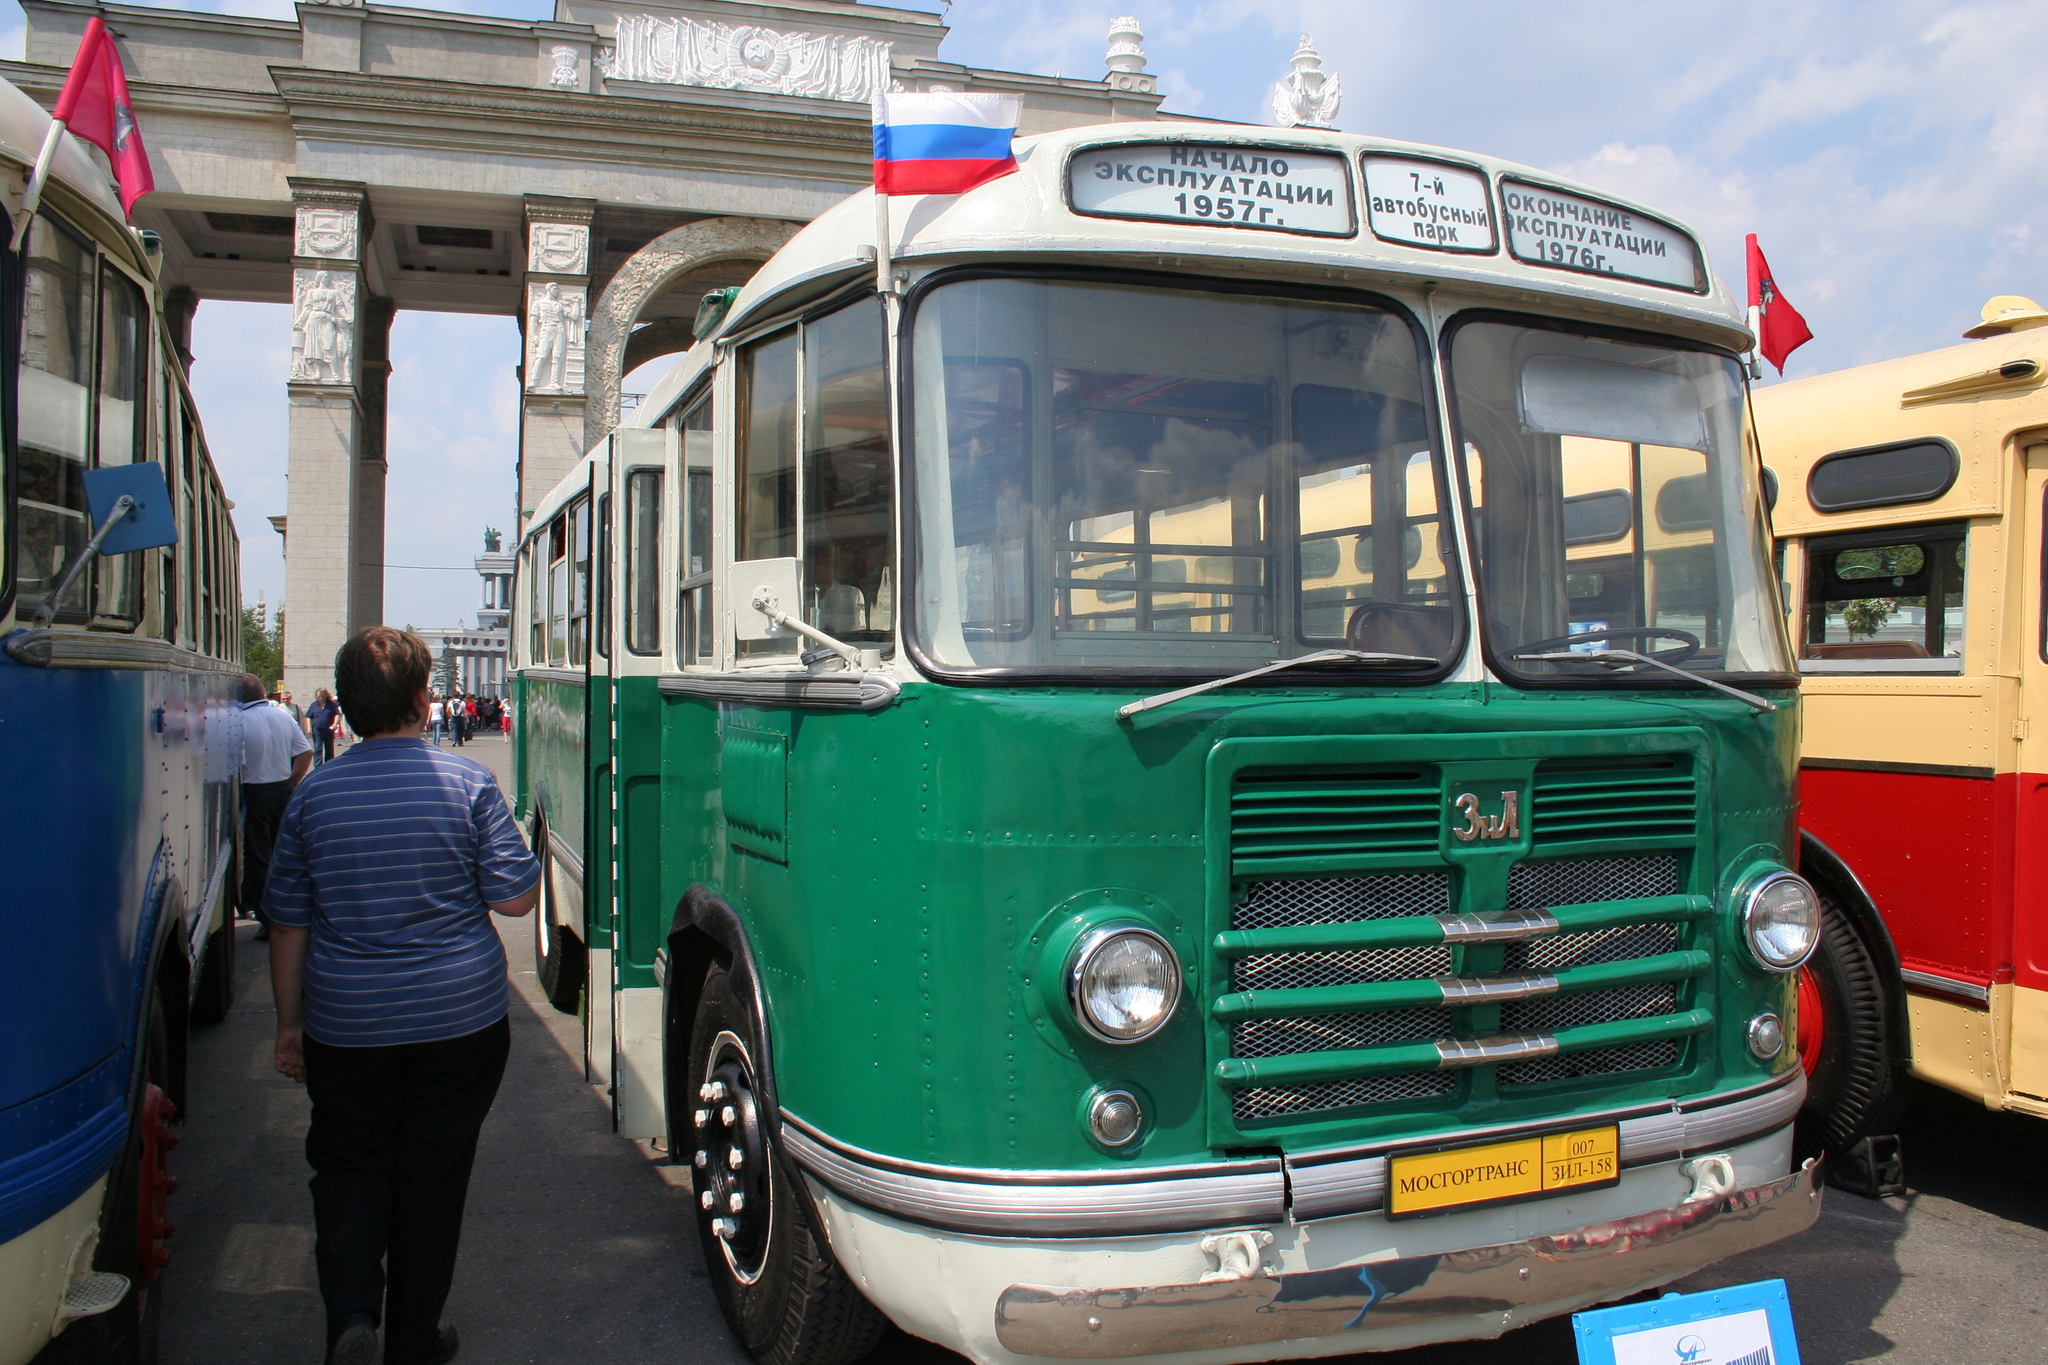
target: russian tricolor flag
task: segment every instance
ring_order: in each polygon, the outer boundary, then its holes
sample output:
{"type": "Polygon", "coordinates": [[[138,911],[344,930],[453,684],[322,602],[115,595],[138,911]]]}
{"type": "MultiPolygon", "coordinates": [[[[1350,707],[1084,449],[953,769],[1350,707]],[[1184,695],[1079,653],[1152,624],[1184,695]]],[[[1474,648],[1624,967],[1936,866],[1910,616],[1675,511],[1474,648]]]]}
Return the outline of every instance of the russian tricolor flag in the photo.
{"type": "Polygon", "coordinates": [[[884,195],[959,194],[1018,170],[1012,148],[1021,102],[1015,95],[947,93],[883,93],[875,99],[873,132],[876,193],[884,195]]]}

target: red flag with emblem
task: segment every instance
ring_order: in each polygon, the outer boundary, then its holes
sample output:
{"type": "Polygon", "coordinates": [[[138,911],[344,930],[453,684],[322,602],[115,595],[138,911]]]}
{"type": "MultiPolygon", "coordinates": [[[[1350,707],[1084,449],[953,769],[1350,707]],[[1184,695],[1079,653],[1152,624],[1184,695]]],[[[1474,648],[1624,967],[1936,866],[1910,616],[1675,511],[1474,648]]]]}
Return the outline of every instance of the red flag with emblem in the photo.
{"type": "Polygon", "coordinates": [[[89,20],[73,64],[52,115],[76,136],[101,148],[113,164],[124,212],[131,211],[135,201],[155,188],[152,171],[136,123],[122,62],[113,38],[97,15],[89,20]]]}
{"type": "Polygon", "coordinates": [[[1785,361],[1792,351],[1813,338],[1805,319],[1778,291],[1755,233],[1747,237],[1748,304],[1753,313],[1758,337],[1758,349],[1782,374],[1785,361]]]}

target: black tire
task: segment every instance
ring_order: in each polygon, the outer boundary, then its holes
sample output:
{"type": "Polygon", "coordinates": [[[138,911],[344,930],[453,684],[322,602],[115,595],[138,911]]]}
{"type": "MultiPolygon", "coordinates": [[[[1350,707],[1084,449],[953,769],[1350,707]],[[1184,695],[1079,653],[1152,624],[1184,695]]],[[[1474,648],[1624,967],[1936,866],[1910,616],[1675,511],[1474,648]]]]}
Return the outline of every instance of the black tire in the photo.
{"type": "Polygon", "coordinates": [[[1912,1094],[1907,1058],[1897,1054],[1890,1040],[1905,1030],[1896,1019],[1877,960],[1850,917],[1826,889],[1817,886],[1823,911],[1821,939],[1805,970],[1822,1004],[1823,1031],[1816,1054],[1809,1060],[1808,1095],[1797,1122],[1794,1145],[1799,1157],[1837,1158],[1867,1135],[1894,1133],[1912,1094]]]}
{"type": "Polygon", "coordinates": [[[578,1014],[587,969],[585,945],[577,934],[554,922],[553,865],[545,820],[536,822],[535,848],[541,865],[540,898],[534,910],[534,945],[536,978],[549,1003],[561,1013],[578,1014]]]}
{"type": "Polygon", "coordinates": [[[234,911],[225,909],[222,924],[208,936],[200,974],[192,999],[189,1017],[193,1023],[212,1024],[220,1022],[227,1016],[234,998],[235,951],[236,947],[234,911]]]}
{"type": "Polygon", "coordinates": [[[752,1066],[760,1050],[748,1011],[722,967],[708,971],[691,1031],[684,1082],[692,1093],[676,1097],[672,1110],[689,1119],[699,1086],[716,1079],[727,1090],[701,1102],[707,1125],[671,1136],[672,1150],[692,1165],[696,1215],[706,1266],[724,1317],[744,1348],[762,1365],[850,1365],[872,1353],[889,1324],[846,1276],[820,1232],[808,1197],[774,1141],[772,1117],[755,1100],[752,1066]],[[714,1224],[727,1218],[736,1226],[723,1238],[714,1224]],[[743,1152],[742,1164],[734,1169],[727,1158],[735,1147],[743,1152]],[[745,1196],[736,1212],[727,1203],[734,1192],[745,1196]],[[702,1193],[711,1191],[714,1207],[704,1208],[702,1193]],[[694,1151],[705,1153],[703,1165],[695,1162],[694,1151]]]}
{"type": "MultiPolygon", "coordinates": [[[[111,1175],[102,1209],[100,1237],[92,1268],[127,1276],[131,1286],[121,1302],[107,1312],[75,1321],[36,1357],[32,1365],[156,1365],[159,1355],[162,1280],[154,1267],[143,1267],[140,1243],[140,1221],[143,1214],[141,1180],[144,1153],[142,1096],[134,1106],[129,1136],[111,1175]]],[[[168,1085],[170,1066],[168,1027],[160,996],[152,988],[150,1012],[145,1034],[144,1095],[152,1085],[160,1090],[168,1085]]]]}

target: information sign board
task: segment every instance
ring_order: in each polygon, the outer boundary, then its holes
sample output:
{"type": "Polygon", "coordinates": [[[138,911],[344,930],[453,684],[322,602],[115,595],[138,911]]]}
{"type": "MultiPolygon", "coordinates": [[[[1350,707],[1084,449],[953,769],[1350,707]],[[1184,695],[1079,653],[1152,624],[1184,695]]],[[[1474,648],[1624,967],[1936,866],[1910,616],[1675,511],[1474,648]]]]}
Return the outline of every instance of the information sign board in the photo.
{"type": "Polygon", "coordinates": [[[1270,230],[1317,236],[1351,236],[1357,231],[1352,194],[1343,156],[1288,147],[1193,143],[1135,143],[1082,148],[1075,151],[1068,164],[1068,199],[1075,212],[1090,216],[1270,230]]]}
{"type": "Polygon", "coordinates": [[[1519,260],[1543,266],[1628,279],[1695,292],[1705,292],[1706,274],[1698,246],[1680,229],[1630,208],[1506,177],[1501,182],[1502,213],[1510,251],[1519,260]]]}
{"type": "Polygon", "coordinates": [[[1362,160],[1369,224],[1378,239],[1442,251],[1489,253],[1498,249],[1498,237],[1485,173],[1470,167],[1414,157],[1368,154],[1362,160]]]}
{"type": "Polygon", "coordinates": [[[1657,1300],[1577,1313],[1573,1319],[1580,1365],[1800,1365],[1800,1357],[1784,1280],[1771,1280],[1688,1295],[1668,1294],[1657,1300]]]}

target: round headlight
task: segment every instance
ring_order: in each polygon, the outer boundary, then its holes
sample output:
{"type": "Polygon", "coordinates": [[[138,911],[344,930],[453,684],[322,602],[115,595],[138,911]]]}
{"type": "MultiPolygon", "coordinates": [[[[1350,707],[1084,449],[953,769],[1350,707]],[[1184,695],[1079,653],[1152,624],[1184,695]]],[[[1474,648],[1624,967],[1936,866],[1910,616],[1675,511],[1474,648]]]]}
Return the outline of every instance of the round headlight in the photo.
{"type": "Polygon", "coordinates": [[[1820,908],[1818,898],[1808,883],[1791,872],[1778,872],[1763,879],[1748,892],[1743,911],[1743,927],[1748,947],[1759,964],[1774,972],[1790,972],[1805,964],[1817,944],[1820,931],[1820,908]]]}
{"type": "Polygon", "coordinates": [[[1171,947],[1155,933],[1137,928],[1100,928],[1086,935],[1076,948],[1069,972],[1069,994],[1078,1019],[1090,1034],[1109,1043],[1130,1043],[1152,1035],[1169,1020],[1177,1004],[1181,988],[1179,963],[1171,947]]]}

